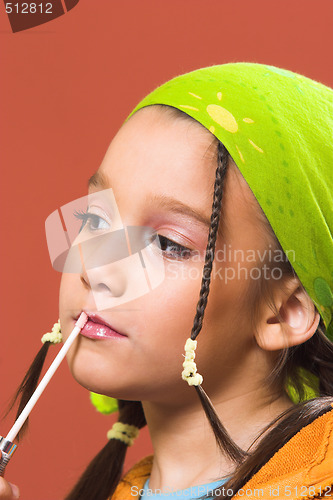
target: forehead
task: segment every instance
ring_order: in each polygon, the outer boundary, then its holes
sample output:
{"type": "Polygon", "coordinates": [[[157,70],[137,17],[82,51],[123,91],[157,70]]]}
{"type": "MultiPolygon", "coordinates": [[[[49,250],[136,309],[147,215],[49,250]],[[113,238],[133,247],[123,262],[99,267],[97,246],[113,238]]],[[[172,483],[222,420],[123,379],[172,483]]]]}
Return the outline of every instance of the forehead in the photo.
{"type": "Polygon", "coordinates": [[[175,117],[157,107],[153,106],[141,110],[134,114],[121,128],[112,141],[104,158],[99,170],[110,182],[115,190],[122,191],[126,186],[128,190],[135,189],[137,193],[140,188],[145,192],[157,190],[180,197],[185,202],[188,195],[196,197],[199,202],[212,195],[216,164],[216,138],[194,120],[175,117]]]}

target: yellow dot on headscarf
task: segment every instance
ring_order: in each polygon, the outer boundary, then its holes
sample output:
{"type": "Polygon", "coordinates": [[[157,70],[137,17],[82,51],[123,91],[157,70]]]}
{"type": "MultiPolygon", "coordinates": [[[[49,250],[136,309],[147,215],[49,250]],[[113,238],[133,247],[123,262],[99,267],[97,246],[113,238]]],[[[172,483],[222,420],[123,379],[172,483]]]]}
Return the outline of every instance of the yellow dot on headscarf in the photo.
{"type": "Polygon", "coordinates": [[[221,102],[222,96],[222,92],[218,92],[217,95],[218,100],[220,100],[221,102]]]}
{"type": "Polygon", "coordinates": [[[222,107],[214,104],[211,104],[206,107],[207,112],[212,119],[222,127],[229,132],[234,133],[238,131],[238,125],[233,115],[229,111],[222,107]]]}
{"type": "Polygon", "coordinates": [[[179,105],[179,107],[186,109],[197,111],[199,111],[199,109],[189,105],[179,105]]]}
{"type": "Polygon", "coordinates": [[[243,118],[243,120],[245,123],[249,123],[250,124],[255,123],[253,122],[255,121],[250,118],[243,118]]]}
{"type": "Polygon", "coordinates": [[[240,150],[237,145],[235,145],[238,153],[242,162],[245,163],[244,157],[243,156],[240,150]]]}
{"type": "Polygon", "coordinates": [[[260,147],[255,144],[252,140],[248,139],[249,143],[258,151],[262,153],[264,152],[260,147]]]}
{"type": "Polygon", "coordinates": [[[214,126],[210,126],[209,129],[210,132],[214,134],[215,130],[215,127],[214,126]]]}
{"type": "Polygon", "coordinates": [[[191,92],[188,92],[188,94],[198,99],[202,99],[203,98],[191,92]]]}

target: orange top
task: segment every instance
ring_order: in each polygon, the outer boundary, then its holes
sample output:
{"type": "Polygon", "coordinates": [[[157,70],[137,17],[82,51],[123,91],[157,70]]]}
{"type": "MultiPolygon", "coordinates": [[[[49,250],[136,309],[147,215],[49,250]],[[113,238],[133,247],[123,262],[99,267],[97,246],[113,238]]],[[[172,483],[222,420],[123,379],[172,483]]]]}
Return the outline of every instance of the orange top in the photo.
{"type": "MultiPolygon", "coordinates": [[[[296,434],[279,450],[271,458],[232,498],[236,500],[246,497],[246,500],[252,499],[273,500],[303,500],[312,498],[333,499],[333,409],[316,419],[310,424],[304,427],[296,434]]],[[[151,472],[153,457],[152,454],[139,462],[121,479],[111,500],[126,500],[139,499],[138,491],[142,489],[151,472]]]]}

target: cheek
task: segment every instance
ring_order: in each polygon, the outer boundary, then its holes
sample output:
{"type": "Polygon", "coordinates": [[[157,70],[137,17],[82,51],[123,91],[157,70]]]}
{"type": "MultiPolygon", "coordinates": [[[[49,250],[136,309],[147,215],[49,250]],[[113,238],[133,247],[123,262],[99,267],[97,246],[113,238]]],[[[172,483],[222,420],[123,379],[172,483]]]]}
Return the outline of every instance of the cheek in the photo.
{"type": "Polygon", "coordinates": [[[59,303],[60,313],[62,314],[65,312],[66,306],[70,300],[73,290],[74,286],[73,279],[72,275],[68,274],[63,274],[61,280],[59,292],[59,303]]]}
{"type": "Polygon", "coordinates": [[[64,341],[66,340],[70,332],[69,329],[69,321],[72,320],[73,316],[75,312],[81,309],[79,302],[80,298],[80,291],[78,286],[79,280],[78,276],[73,274],[63,274],[61,280],[59,294],[59,314],[62,332],[64,341]]]}
{"type": "Polygon", "coordinates": [[[192,267],[191,278],[189,272],[189,268],[185,266],[178,266],[178,272],[172,275],[168,274],[161,287],[156,289],[150,296],[146,304],[145,310],[146,316],[146,324],[149,324],[149,329],[157,333],[152,341],[166,342],[168,351],[173,350],[173,345],[178,354],[182,353],[186,339],[190,336],[200,291],[202,270],[201,265],[196,268],[192,267]]]}
{"type": "Polygon", "coordinates": [[[214,263],[211,279],[209,296],[204,318],[203,335],[199,335],[198,340],[203,358],[210,362],[216,373],[231,370],[248,350],[252,348],[253,341],[252,322],[252,312],[249,297],[249,281],[247,277],[252,267],[250,263],[234,260],[236,261],[218,262],[214,263]],[[242,273],[237,274],[239,266],[243,269],[242,273]]]}

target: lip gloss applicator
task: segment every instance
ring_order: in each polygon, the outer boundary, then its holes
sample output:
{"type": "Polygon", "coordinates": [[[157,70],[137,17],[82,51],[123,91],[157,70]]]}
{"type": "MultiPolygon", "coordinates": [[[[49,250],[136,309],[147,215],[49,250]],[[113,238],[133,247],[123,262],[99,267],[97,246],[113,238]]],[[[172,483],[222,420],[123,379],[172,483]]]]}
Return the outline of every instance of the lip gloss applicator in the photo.
{"type": "Polygon", "coordinates": [[[75,324],[75,326],[71,333],[47,371],[36,389],[29,400],[6,437],[6,438],[0,436],[0,449],[2,453],[2,456],[0,460],[0,476],[4,476],[5,468],[10,459],[17,447],[13,442],[30,413],[60,364],[75,339],[85,325],[88,319],[87,315],[83,312],[82,312],[75,324]]]}

